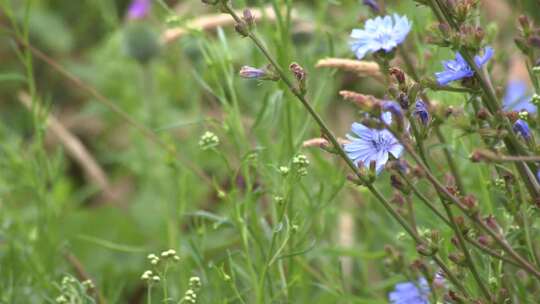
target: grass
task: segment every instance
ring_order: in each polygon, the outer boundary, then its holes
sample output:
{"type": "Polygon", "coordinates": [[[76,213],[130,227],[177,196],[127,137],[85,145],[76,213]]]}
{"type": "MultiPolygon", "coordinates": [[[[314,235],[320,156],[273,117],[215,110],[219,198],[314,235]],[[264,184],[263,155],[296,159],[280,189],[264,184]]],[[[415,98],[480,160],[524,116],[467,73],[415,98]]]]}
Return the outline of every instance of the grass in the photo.
{"type": "MultiPolygon", "coordinates": [[[[342,162],[322,150],[301,148],[304,140],[321,135],[315,124],[282,83],[246,81],[236,75],[242,65],[265,66],[265,60],[246,39],[241,39],[229,25],[206,31],[193,30],[173,43],[165,45],[149,63],[142,65],[126,54],[125,38],[131,25],[122,18],[128,1],[1,1],[3,15],[9,15],[14,23],[2,22],[1,75],[0,170],[0,303],[54,303],[59,295],[70,292],[74,303],[178,303],[190,287],[189,278],[199,276],[202,282],[197,298],[200,303],[384,303],[394,284],[408,279],[408,272],[389,268],[388,243],[403,254],[405,266],[419,257],[411,242],[401,242],[401,230],[368,192],[347,182],[342,162]],[[85,164],[76,161],[45,121],[49,115],[54,116],[84,145],[106,176],[105,187],[86,175],[85,164]],[[150,296],[141,274],[152,267],[146,257],[173,248],[181,260],[160,271],[161,281],[153,285],[150,296]],[[42,51],[84,84],[79,86],[23,45],[27,43],[42,51]],[[219,145],[203,150],[199,139],[208,130],[219,137],[219,145]],[[303,177],[293,159],[303,153],[310,163],[303,177]],[[28,92],[32,106],[30,112],[19,101],[19,92],[28,92]],[[93,88],[122,112],[114,111],[87,88],[93,88]],[[84,280],[91,279],[95,287],[86,297],[84,280]],[[291,171],[283,175],[282,165],[291,171]]],[[[313,106],[329,121],[335,133],[343,136],[357,116],[354,108],[338,98],[340,88],[381,95],[384,89],[369,79],[358,79],[337,71],[314,69],[317,60],[326,57],[351,57],[346,41],[350,29],[358,25],[358,16],[367,17],[367,11],[356,1],[234,1],[235,8],[272,6],[277,14],[276,21],[261,20],[256,29],[283,68],[295,61],[307,68],[309,96],[313,106]]],[[[416,27],[407,47],[414,51],[427,76],[440,68],[440,59],[449,57],[450,52],[423,45],[425,28],[434,20],[426,8],[417,8],[412,1],[400,1],[390,9],[410,16],[416,27]]],[[[142,24],[157,35],[165,30],[170,11],[162,5],[178,4],[178,25],[215,11],[197,1],[155,1],[151,17],[142,24]]],[[[477,165],[463,181],[483,201],[488,201],[485,211],[499,212],[501,194],[490,186],[490,169],[477,165]]],[[[444,131],[461,170],[468,170],[468,155],[480,140],[449,129],[444,131]]],[[[437,227],[441,225],[418,203],[417,216],[420,227],[437,227]]],[[[461,95],[438,92],[431,97],[457,106],[463,102],[461,95]]],[[[393,197],[387,172],[376,183],[388,198],[393,197]]],[[[436,160],[443,159],[441,145],[430,144],[427,151],[436,160]]],[[[446,251],[450,251],[451,230],[441,228],[446,251]]],[[[446,166],[434,161],[439,177],[444,177],[446,166]]],[[[496,276],[499,270],[495,267],[483,276],[496,276]]],[[[471,276],[465,276],[464,283],[475,286],[471,276]]],[[[533,220],[531,231],[536,236],[538,224],[533,220]]]]}

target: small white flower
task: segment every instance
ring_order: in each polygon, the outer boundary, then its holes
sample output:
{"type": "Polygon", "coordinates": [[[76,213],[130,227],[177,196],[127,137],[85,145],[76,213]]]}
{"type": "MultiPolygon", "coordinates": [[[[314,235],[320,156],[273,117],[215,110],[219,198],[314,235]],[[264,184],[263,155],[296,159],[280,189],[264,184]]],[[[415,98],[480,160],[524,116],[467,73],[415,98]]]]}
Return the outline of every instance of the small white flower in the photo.
{"type": "Polygon", "coordinates": [[[207,150],[214,147],[218,146],[220,141],[219,140],[218,136],[213,133],[214,132],[206,131],[201,137],[199,141],[199,146],[200,146],[202,150],[207,150]]]}

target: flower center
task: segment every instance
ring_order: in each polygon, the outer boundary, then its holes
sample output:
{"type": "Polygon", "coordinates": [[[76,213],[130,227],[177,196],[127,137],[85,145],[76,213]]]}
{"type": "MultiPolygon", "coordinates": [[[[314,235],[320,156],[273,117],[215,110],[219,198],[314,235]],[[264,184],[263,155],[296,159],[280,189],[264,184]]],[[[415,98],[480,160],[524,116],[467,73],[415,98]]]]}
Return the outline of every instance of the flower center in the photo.
{"type": "Polygon", "coordinates": [[[388,31],[381,31],[376,34],[375,40],[380,43],[383,44],[392,39],[392,36],[390,32],[388,31]]]}
{"type": "Polygon", "coordinates": [[[387,136],[384,135],[382,131],[378,131],[376,135],[372,138],[371,143],[373,147],[377,152],[384,151],[388,150],[388,146],[389,146],[391,142],[391,138],[387,136]]]}

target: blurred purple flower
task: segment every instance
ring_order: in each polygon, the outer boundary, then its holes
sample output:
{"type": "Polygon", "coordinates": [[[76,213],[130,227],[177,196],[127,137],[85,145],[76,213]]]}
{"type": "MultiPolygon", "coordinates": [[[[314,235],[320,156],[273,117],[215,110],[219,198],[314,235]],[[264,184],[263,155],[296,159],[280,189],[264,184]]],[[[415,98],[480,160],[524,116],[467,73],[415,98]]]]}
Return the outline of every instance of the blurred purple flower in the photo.
{"type": "Polygon", "coordinates": [[[530,113],[536,113],[537,108],[532,102],[532,97],[527,94],[527,86],[525,82],[520,80],[515,79],[508,82],[505,94],[503,100],[503,109],[506,111],[526,111],[530,113]]]}
{"type": "Polygon", "coordinates": [[[403,118],[403,111],[401,107],[397,102],[391,101],[385,101],[383,104],[383,105],[382,109],[391,113],[398,117],[399,119],[403,118]]]}
{"type": "Polygon", "coordinates": [[[530,139],[532,135],[528,124],[526,121],[519,119],[514,123],[513,129],[514,131],[515,132],[520,135],[526,140],[528,140],[530,139]]]}
{"type": "Polygon", "coordinates": [[[417,283],[412,282],[408,282],[400,283],[396,284],[394,291],[390,292],[388,297],[391,304],[429,304],[428,298],[429,292],[430,294],[429,286],[425,278],[420,278],[417,283]]]}
{"type": "Polygon", "coordinates": [[[248,66],[244,66],[239,70],[239,75],[243,78],[254,79],[258,79],[263,77],[266,76],[266,72],[264,70],[257,68],[248,66]]]}
{"type": "Polygon", "coordinates": [[[426,104],[420,99],[419,98],[416,102],[414,112],[413,110],[413,114],[417,116],[424,125],[427,125],[429,121],[429,113],[426,104]]]}
{"type": "MultiPolygon", "coordinates": [[[[436,78],[438,83],[442,86],[454,81],[466,78],[472,77],[474,75],[474,71],[469,65],[459,52],[455,54],[456,56],[455,60],[451,60],[443,61],[444,71],[435,73],[436,78]]],[[[494,52],[493,48],[488,46],[484,50],[483,56],[475,56],[474,60],[477,66],[480,68],[492,57],[494,52]]]]}
{"type": "Polygon", "coordinates": [[[128,8],[127,17],[130,20],[137,20],[145,18],[148,14],[150,10],[151,6],[151,0],[133,0],[128,8]]]}
{"type": "MultiPolygon", "coordinates": [[[[362,165],[367,168],[369,168],[371,162],[375,161],[375,166],[377,174],[381,172],[389,157],[389,153],[393,155],[395,158],[399,158],[403,151],[403,147],[393,135],[391,132],[385,129],[372,129],[360,123],[353,123],[351,129],[353,135],[347,134],[347,138],[352,142],[344,145],[344,149],[348,156],[357,166],[362,165]]],[[[389,112],[384,112],[381,117],[381,120],[386,124],[391,124],[392,120],[392,114],[389,112]]]]}
{"type": "Polygon", "coordinates": [[[376,14],[380,13],[380,9],[379,5],[376,0],[363,0],[363,4],[366,6],[367,6],[376,14]]]}
{"type": "Polygon", "coordinates": [[[371,53],[383,50],[386,52],[392,51],[396,46],[404,41],[411,29],[411,23],[406,16],[401,16],[394,14],[391,16],[388,15],[383,17],[379,16],[375,18],[367,20],[364,29],[353,29],[350,36],[349,44],[358,59],[364,58],[367,53],[371,53]]]}

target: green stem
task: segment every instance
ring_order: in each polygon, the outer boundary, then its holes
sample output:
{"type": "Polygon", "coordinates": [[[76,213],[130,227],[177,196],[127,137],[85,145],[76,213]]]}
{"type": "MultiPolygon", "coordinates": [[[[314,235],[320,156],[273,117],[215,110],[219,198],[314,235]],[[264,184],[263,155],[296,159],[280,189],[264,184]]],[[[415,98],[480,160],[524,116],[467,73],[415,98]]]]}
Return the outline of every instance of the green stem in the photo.
{"type": "MultiPolygon", "coordinates": [[[[463,252],[468,267],[483,294],[486,299],[491,299],[490,293],[489,291],[483,282],[473,261],[464,239],[463,233],[459,228],[456,223],[450,206],[444,201],[443,196],[438,192],[446,213],[448,217],[450,226],[454,231],[458,238],[460,247],[463,252]]],[[[457,170],[457,168],[449,149],[445,139],[440,130],[438,124],[435,128],[436,134],[440,142],[444,145],[443,149],[458,188],[463,193],[464,191],[463,184],[457,170]]],[[[409,71],[415,80],[419,82],[419,77],[413,64],[407,53],[401,48],[400,49],[401,53],[405,63],[409,71]]],[[[414,123],[410,123],[412,127],[420,153],[421,158],[428,169],[429,167],[425,154],[423,145],[414,123]]],[[[427,95],[422,97],[426,99],[427,95]]]]}
{"type": "Polygon", "coordinates": [[[454,216],[451,208],[448,203],[444,202],[443,201],[443,205],[448,216],[455,232],[458,238],[459,246],[464,254],[465,261],[475,280],[483,293],[485,298],[490,300],[491,303],[492,298],[490,292],[484,284],[479,274],[475,264],[469,251],[467,248],[464,238],[464,233],[459,228],[456,224],[454,220],[454,216]]]}
{"type": "Polygon", "coordinates": [[[443,151],[448,164],[456,183],[456,185],[460,193],[465,193],[465,190],[464,185],[458,170],[457,165],[452,155],[447,143],[446,139],[441,131],[440,126],[438,125],[434,127],[435,131],[435,133],[438,139],[443,145],[443,151]]]}
{"type": "MultiPolygon", "coordinates": [[[[355,174],[390,213],[415,241],[416,243],[420,245],[425,243],[401,215],[394,210],[390,204],[378,190],[369,182],[365,178],[359,171],[356,166],[346,154],[333,133],[307,100],[303,94],[299,91],[270,54],[262,43],[255,34],[248,29],[247,32],[247,37],[249,37],[274,68],[288,88],[293,93],[306,109],[321,129],[323,133],[331,143],[335,149],[337,154],[341,157],[355,174]]],[[[432,258],[443,270],[449,279],[463,294],[467,294],[466,290],[460,282],[437,255],[433,255],[432,258]]],[[[227,13],[240,25],[245,24],[242,20],[230,6],[229,1],[224,1],[220,7],[227,13]]]]}
{"type": "Polygon", "coordinates": [[[419,165],[426,175],[426,177],[435,188],[445,196],[461,210],[471,220],[476,223],[492,237],[502,248],[502,249],[523,266],[525,270],[539,279],[540,279],[540,271],[515,251],[504,238],[504,237],[497,232],[492,230],[477,214],[472,214],[461,202],[458,197],[454,196],[445,186],[440,183],[432,173],[425,165],[408,142],[402,139],[399,135],[395,134],[407,151],[415,161],[419,165]]]}
{"type": "MultiPolygon", "coordinates": [[[[527,154],[526,150],[522,149],[517,137],[508,119],[501,114],[501,109],[494,90],[489,79],[486,75],[483,69],[477,66],[472,55],[471,55],[467,49],[461,49],[460,52],[463,57],[467,62],[470,67],[474,70],[474,74],[484,92],[485,98],[482,99],[485,105],[492,114],[496,116],[508,133],[508,136],[503,140],[510,153],[517,154],[527,154]]],[[[534,172],[536,168],[535,164],[530,164],[530,168],[523,164],[518,163],[516,166],[530,194],[534,198],[540,197],[540,189],[537,182],[531,178],[527,171],[531,170],[532,167],[534,172]]],[[[441,6],[440,2],[436,0],[431,0],[431,7],[437,16],[440,22],[448,22],[457,32],[459,29],[456,23],[452,20],[450,16],[444,16],[444,10],[441,6]],[[441,10],[443,14],[440,13],[441,10]]]]}

